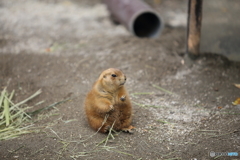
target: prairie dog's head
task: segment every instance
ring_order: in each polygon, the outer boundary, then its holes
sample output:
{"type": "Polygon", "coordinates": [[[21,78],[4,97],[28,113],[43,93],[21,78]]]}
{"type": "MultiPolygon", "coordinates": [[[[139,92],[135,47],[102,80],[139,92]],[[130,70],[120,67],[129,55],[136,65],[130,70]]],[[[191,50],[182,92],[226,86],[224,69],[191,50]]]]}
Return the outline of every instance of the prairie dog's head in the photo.
{"type": "Polygon", "coordinates": [[[126,77],[122,72],[121,70],[114,68],[110,68],[102,72],[99,78],[99,79],[101,82],[101,83],[105,89],[111,90],[115,90],[122,87],[125,83],[126,81],[126,77]]]}

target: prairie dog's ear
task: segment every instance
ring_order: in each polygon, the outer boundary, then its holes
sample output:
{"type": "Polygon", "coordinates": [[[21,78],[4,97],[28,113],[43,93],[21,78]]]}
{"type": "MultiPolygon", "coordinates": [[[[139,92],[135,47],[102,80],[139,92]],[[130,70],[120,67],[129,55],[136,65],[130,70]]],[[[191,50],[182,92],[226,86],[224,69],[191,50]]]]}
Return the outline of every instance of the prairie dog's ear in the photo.
{"type": "Polygon", "coordinates": [[[106,78],[106,75],[103,75],[103,78],[106,78]]]}

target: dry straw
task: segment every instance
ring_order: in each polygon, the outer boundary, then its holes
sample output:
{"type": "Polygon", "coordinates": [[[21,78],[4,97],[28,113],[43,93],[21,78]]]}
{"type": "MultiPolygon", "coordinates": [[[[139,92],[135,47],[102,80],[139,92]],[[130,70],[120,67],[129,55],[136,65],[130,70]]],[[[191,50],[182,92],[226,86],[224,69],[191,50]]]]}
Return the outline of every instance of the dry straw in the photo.
{"type": "Polygon", "coordinates": [[[4,88],[1,93],[0,98],[0,141],[2,140],[6,140],[18,137],[20,135],[33,132],[30,128],[33,125],[27,125],[29,126],[23,125],[31,118],[26,112],[27,109],[31,108],[26,105],[26,101],[27,102],[37,96],[41,93],[41,90],[39,90],[31,96],[24,100],[18,103],[14,104],[12,101],[12,99],[14,95],[14,89],[9,95],[6,88],[4,88]]]}

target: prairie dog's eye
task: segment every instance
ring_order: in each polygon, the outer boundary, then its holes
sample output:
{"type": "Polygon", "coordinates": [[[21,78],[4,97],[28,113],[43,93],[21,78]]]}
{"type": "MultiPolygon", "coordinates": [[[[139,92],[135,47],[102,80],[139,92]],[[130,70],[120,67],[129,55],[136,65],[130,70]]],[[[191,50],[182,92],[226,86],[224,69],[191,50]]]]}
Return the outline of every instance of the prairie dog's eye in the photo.
{"type": "Polygon", "coordinates": [[[117,77],[117,75],[115,74],[110,75],[113,77],[117,77]]]}

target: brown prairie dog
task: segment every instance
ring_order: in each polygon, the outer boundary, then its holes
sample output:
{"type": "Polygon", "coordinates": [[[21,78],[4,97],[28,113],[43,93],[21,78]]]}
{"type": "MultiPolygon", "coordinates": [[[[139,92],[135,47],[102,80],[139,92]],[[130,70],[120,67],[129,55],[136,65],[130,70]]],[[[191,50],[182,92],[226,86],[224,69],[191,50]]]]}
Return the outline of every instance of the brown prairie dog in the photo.
{"type": "Polygon", "coordinates": [[[128,93],[127,92],[124,85],[126,81],[126,76],[119,69],[111,68],[102,72],[97,80],[94,84],[90,92],[87,94],[85,102],[85,110],[89,125],[94,129],[100,132],[105,133],[109,131],[112,126],[114,130],[118,131],[122,130],[131,133],[134,127],[130,125],[132,120],[132,108],[128,93]]]}

